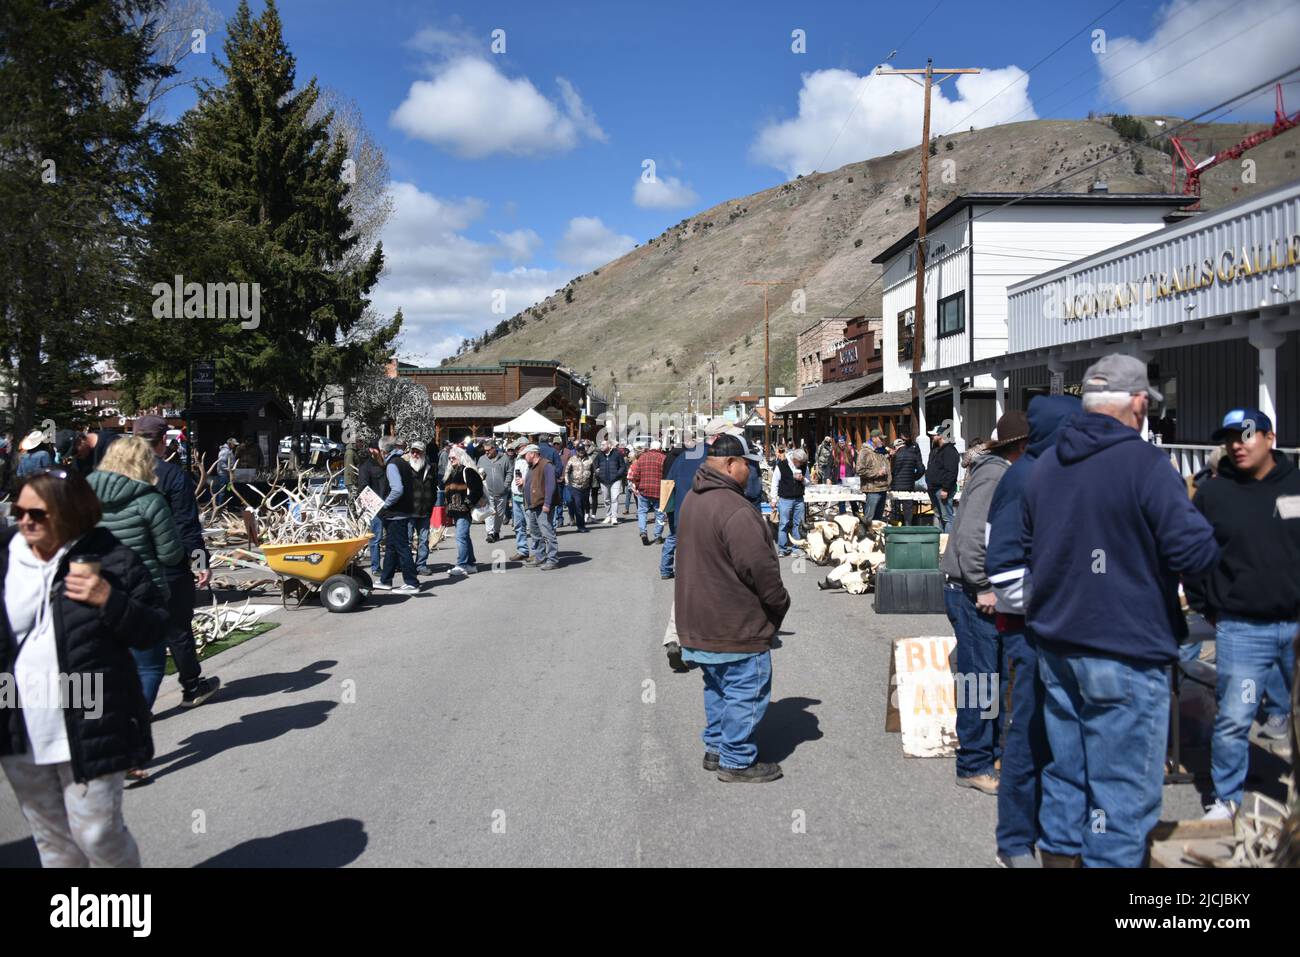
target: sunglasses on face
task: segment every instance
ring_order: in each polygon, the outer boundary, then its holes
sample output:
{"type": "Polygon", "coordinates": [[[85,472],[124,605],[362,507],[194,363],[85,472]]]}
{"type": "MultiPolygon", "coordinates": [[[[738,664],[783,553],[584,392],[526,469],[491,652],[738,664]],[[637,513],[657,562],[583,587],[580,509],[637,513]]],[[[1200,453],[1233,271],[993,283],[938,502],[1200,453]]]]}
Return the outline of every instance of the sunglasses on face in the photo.
{"type": "Polygon", "coordinates": [[[42,524],[46,522],[48,518],[48,512],[46,509],[36,508],[27,509],[13,504],[10,511],[16,521],[21,522],[25,518],[29,518],[35,524],[42,524]]]}

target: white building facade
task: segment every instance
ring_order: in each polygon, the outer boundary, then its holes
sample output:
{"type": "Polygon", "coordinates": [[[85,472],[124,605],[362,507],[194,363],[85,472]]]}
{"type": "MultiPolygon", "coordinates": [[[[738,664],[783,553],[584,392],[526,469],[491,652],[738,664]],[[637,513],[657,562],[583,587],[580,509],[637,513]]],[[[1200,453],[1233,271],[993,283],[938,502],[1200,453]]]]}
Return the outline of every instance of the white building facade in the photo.
{"type": "Polygon", "coordinates": [[[918,374],[922,386],[993,381],[996,413],[1005,407],[1024,408],[1036,393],[1076,390],[1086,368],[1101,355],[1120,351],[1146,360],[1151,381],[1167,396],[1164,408],[1152,410],[1149,426],[1155,426],[1179,470],[1190,474],[1202,465],[1210,436],[1228,409],[1255,406],[1272,418],[1280,447],[1300,445],[1300,180],[1212,212],[1203,213],[1014,284],[1007,290],[1008,344],[1000,355],[979,356],[918,374]]]}
{"type": "MultiPolygon", "coordinates": [[[[1007,287],[1099,251],[1164,228],[1166,218],[1195,200],[1181,195],[1093,193],[971,193],[959,197],[928,218],[923,371],[949,369],[1007,354],[1009,345],[1007,287]]],[[[914,340],[916,233],[914,229],[872,260],[883,265],[883,390],[887,392],[911,388],[914,340]]],[[[965,439],[989,436],[996,419],[993,376],[980,374],[957,381],[927,376],[930,385],[950,387],[960,398],[949,406],[946,396],[934,404],[952,424],[952,433],[965,439]]]]}

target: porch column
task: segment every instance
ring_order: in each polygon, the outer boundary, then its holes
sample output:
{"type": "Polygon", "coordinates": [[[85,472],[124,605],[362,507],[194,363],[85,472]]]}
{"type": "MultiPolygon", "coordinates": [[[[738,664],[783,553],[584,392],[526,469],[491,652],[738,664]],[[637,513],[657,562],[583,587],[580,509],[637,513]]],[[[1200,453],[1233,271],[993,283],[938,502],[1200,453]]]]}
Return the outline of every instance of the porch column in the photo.
{"type": "Polygon", "coordinates": [[[1007,374],[1001,370],[993,370],[992,375],[995,382],[995,421],[1005,413],[1006,409],[1006,404],[1005,399],[1007,374]]]}
{"type": "Polygon", "coordinates": [[[1269,417],[1276,429],[1277,423],[1276,406],[1278,390],[1276,350],[1284,343],[1284,336],[1266,326],[1263,320],[1251,320],[1248,342],[1257,350],[1258,409],[1269,417]]]}
{"type": "Polygon", "coordinates": [[[947,437],[948,441],[955,442],[962,438],[961,390],[962,379],[955,379],[951,381],[952,397],[952,431],[947,437]]]}

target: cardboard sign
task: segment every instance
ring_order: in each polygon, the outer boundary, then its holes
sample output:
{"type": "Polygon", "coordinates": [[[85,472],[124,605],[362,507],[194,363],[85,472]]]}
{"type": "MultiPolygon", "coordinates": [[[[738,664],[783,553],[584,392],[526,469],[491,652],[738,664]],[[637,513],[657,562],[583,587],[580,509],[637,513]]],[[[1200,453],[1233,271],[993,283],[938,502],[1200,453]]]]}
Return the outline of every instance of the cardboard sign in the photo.
{"type": "Polygon", "coordinates": [[[371,488],[365,487],[357,497],[357,508],[367,522],[372,522],[383,506],[383,500],[371,488]]]}
{"type": "Polygon", "coordinates": [[[886,731],[901,731],[904,754],[911,757],[954,757],[957,744],[956,723],[956,690],[950,662],[954,660],[956,639],[950,635],[895,639],[891,650],[889,699],[886,722],[886,731]]]}

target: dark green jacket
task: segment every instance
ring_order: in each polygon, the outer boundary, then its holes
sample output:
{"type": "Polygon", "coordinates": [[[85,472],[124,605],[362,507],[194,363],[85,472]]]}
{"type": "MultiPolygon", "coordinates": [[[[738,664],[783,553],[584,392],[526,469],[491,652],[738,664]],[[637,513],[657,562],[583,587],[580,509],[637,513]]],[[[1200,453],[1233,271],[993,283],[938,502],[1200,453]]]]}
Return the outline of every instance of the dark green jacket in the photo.
{"type": "Polygon", "coordinates": [[[103,509],[103,518],[99,524],[134,552],[146,566],[154,583],[166,599],[170,594],[163,567],[183,564],[186,556],[167,500],[155,486],[101,469],[90,474],[88,480],[100,501],[103,509]]]}

